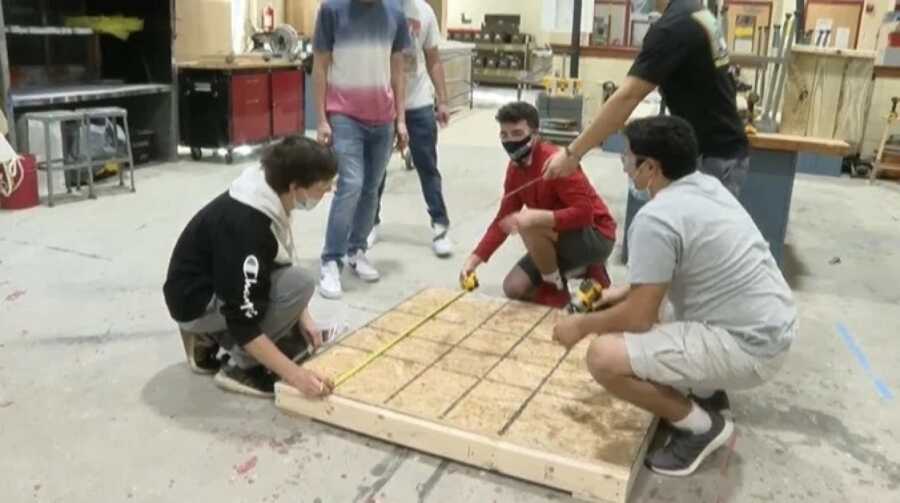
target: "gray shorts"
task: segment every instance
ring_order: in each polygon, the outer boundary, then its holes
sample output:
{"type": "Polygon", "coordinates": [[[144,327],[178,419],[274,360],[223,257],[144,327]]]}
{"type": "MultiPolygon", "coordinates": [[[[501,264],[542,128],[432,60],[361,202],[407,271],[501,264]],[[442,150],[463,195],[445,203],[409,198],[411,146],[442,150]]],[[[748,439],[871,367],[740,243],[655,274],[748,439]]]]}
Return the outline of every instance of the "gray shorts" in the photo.
{"type": "MultiPolygon", "coordinates": [[[[605,237],[595,227],[589,227],[560,233],[556,246],[559,269],[563,275],[567,272],[597,263],[605,263],[614,248],[615,241],[605,237]]],[[[538,286],[544,281],[541,273],[530,256],[527,254],[519,260],[517,264],[528,276],[534,286],[538,286]]]]}
{"type": "Polygon", "coordinates": [[[739,197],[740,193],[748,174],[750,161],[749,156],[730,158],[704,157],[700,159],[700,171],[704,173],[718,178],[722,183],[735,197],[739,197]]]}
{"type": "Polygon", "coordinates": [[[782,366],[787,351],[771,358],[764,358],[751,355],[741,348],[733,335],[725,329],[698,322],[679,321],[659,324],[646,333],[625,333],[624,338],[632,370],[637,377],[648,381],[681,389],[713,390],[718,389],[745,389],[757,386],[771,379],[782,366]]]}

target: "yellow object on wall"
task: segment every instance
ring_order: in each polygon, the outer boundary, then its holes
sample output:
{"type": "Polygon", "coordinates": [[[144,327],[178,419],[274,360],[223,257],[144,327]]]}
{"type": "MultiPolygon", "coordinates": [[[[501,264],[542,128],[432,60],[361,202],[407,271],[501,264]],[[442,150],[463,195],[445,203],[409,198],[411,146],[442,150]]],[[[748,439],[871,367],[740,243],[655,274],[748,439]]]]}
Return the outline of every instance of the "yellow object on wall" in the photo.
{"type": "Polygon", "coordinates": [[[143,30],[144,25],[144,21],[138,18],[118,16],[79,16],[75,17],[66,18],[65,23],[66,27],[81,28],[89,28],[98,33],[102,33],[111,35],[124,41],[128,39],[132,33],[143,30]]]}

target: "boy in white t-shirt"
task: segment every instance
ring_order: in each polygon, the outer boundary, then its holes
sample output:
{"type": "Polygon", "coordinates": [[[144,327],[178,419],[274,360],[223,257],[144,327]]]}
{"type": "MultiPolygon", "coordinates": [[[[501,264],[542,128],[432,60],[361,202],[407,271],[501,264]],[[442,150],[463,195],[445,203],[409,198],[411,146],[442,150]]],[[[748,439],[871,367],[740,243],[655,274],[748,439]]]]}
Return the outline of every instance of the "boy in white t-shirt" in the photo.
{"type": "MultiPolygon", "coordinates": [[[[404,53],[406,57],[406,124],[409,135],[409,146],[413,162],[418,173],[432,228],[432,246],[436,255],[443,258],[452,255],[452,245],[447,236],[449,220],[442,192],[442,178],[437,165],[437,125],[446,126],[449,119],[445,75],[438,48],[441,37],[436,17],[432,8],[425,0],[403,0],[402,4],[410,31],[411,44],[404,53]]],[[[380,203],[385,187],[386,175],[379,189],[379,203],[375,221],[376,226],[369,236],[369,248],[373,246],[377,240],[380,217],[380,203]]]]}

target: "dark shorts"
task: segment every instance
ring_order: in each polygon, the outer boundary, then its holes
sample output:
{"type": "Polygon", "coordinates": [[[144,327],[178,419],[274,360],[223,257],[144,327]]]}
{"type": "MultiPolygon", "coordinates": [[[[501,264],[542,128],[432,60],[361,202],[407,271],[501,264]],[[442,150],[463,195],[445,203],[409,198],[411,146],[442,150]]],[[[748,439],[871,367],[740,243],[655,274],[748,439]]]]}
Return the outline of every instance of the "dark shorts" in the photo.
{"type": "MultiPolygon", "coordinates": [[[[585,267],[598,263],[605,263],[614,248],[615,241],[603,236],[594,226],[560,233],[557,245],[557,258],[560,270],[564,276],[568,272],[578,268],[585,267]]],[[[543,282],[543,277],[530,256],[526,254],[516,263],[529,277],[533,285],[538,286],[543,282]]]]}

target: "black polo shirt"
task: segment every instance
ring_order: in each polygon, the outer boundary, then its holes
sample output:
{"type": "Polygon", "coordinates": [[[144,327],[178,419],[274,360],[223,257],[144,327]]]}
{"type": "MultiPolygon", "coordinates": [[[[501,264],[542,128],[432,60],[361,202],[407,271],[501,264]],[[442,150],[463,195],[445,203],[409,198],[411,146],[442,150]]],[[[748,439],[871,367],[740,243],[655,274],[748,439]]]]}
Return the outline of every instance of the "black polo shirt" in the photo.
{"type": "Polygon", "coordinates": [[[729,60],[727,46],[718,23],[712,13],[695,0],[672,0],[659,20],[650,27],[643,41],[643,46],[628,74],[658,86],[671,113],[688,121],[694,128],[698,137],[701,155],[725,158],[743,157],[748,152],[748,143],[742,122],[737,112],[734,80],[728,72],[729,60]]]}

